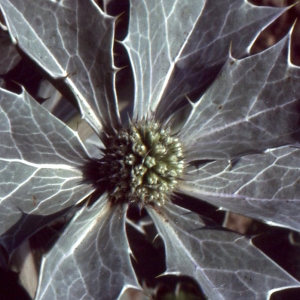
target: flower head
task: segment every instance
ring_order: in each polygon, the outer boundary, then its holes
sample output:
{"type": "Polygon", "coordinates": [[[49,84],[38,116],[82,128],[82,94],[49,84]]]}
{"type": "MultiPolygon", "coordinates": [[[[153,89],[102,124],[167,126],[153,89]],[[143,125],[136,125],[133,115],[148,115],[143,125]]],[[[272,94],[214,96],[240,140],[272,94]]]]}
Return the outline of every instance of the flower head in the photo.
{"type": "MultiPolygon", "coordinates": [[[[138,202],[142,204],[151,204],[159,205],[164,204],[171,192],[175,189],[178,180],[182,177],[184,166],[182,145],[176,137],[172,136],[170,128],[159,124],[152,120],[146,119],[136,122],[131,122],[127,129],[123,128],[119,130],[116,134],[107,137],[105,142],[106,146],[103,150],[103,158],[96,161],[98,172],[94,172],[96,176],[95,180],[106,186],[110,201],[127,203],[134,202],[138,202]]],[[[86,172],[90,171],[88,168],[86,172]]]]}

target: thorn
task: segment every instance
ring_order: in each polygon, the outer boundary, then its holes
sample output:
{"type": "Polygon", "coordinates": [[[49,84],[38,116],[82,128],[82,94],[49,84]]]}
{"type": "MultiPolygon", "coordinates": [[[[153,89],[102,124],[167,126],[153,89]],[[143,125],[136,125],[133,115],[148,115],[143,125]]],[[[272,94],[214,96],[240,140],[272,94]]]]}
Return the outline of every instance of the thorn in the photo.
{"type": "Polygon", "coordinates": [[[125,11],[124,11],[119,14],[120,15],[115,16],[115,22],[117,26],[120,21],[122,15],[123,16],[125,13],[125,11]]]}
{"type": "Polygon", "coordinates": [[[138,264],[138,261],[134,255],[132,251],[129,252],[131,253],[129,253],[132,258],[134,259],[137,264],[138,264]]]}
{"type": "Polygon", "coordinates": [[[115,67],[115,69],[116,73],[117,73],[122,70],[128,67],[128,65],[121,67],[115,67]]]}
{"type": "Polygon", "coordinates": [[[291,6],[286,7],[286,10],[288,10],[292,8],[298,4],[299,4],[299,1],[294,2],[296,3],[289,5],[291,6]]]}
{"type": "Polygon", "coordinates": [[[296,26],[297,20],[299,19],[295,19],[295,20],[289,31],[288,42],[288,58],[287,56],[288,65],[291,67],[298,67],[292,63],[292,59],[291,55],[292,51],[292,35],[294,30],[296,26]]]}
{"type": "Polygon", "coordinates": [[[90,195],[87,200],[85,206],[85,207],[89,207],[88,206],[90,203],[92,197],[90,196],[92,195],[90,195]]]}
{"type": "Polygon", "coordinates": [[[157,235],[153,238],[152,243],[156,242],[155,241],[159,236],[159,234],[155,234],[157,235]]]}
{"type": "Polygon", "coordinates": [[[20,87],[21,87],[21,88],[24,93],[25,89],[24,86],[16,81],[14,80],[9,80],[14,83],[20,87]]]}
{"type": "MultiPolygon", "coordinates": [[[[114,39],[114,43],[115,42],[119,44],[124,45],[124,41],[119,41],[121,40],[114,39]]],[[[115,53],[114,55],[116,55],[115,53]]]]}
{"type": "Polygon", "coordinates": [[[192,102],[188,96],[186,94],[185,96],[190,105],[194,108],[196,107],[196,104],[192,102]]]}

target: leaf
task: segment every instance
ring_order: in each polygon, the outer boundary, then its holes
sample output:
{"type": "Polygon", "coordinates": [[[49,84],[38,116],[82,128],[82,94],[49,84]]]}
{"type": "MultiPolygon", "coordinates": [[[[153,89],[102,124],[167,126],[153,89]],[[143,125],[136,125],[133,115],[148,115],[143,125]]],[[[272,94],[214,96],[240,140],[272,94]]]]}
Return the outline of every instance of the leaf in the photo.
{"type": "Polygon", "coordinates": [[[53,1],[48,0],[36,1],[1,0],[1,6],[13,41],[42,68],[54,79],[59,79],[71,89],[77,100],[83,117],[93,128],[98,134],[103,126],[108,132],[119,126],[119,118],[114,88],[115,71],[113,67],[112,54],[112,47],[114,32],[114,18],[104,14],[94,2],[90,0],[84,2],[79,0],[53,1]]]}
{"type": "Polygon", "coordinates": [[[226,161],[217,161],[208,163],[202,166],[191,166],[187,171],[188,173],[186,181],[182,181],[179,188],[181,192],[205,201],[222,208],[228,210],[270,223],[300,231],[300,217],[299,213],[300,193],[300,150],[288,147],[284,147],[279,149],[274,149],[262,154],[255,154],[246,156],[235,161],[233,165],[226,161]]]}
{"type": "Polygon", "coordinates": [[[253,245],[249,239],[238,234],[221,228],[205,226],[205,225],[198,215],[169,203],[157,211],[153,209],[147,209],[150,215],[154,221],[160,236],[165,240],[167,271],[163,274],[181,274],[193,277],[199,284],[208,298],[216,300],[221,299],[246,299],[265,300],[272,290],[277,289],[283,289],[289,287],[299,287],[300,283],[282,269],[253,245]]]}
{"type": "Polygon", "coordinates": [[[131,264],[129,255],[131,254],[128,243],[125,230],[126,206],[121,209],[117,206],[112,207],[104,194],[93,207],[81,209],[75,216],[51,251],[45,257],[42,264],[42,276],[40,280],[40,284],[36,299],[102,299],[105,294],[105,299],[117,300],[122,291],[128,287],[140,289],[131,264]]]}
{"type": "Polygon", "coordinates": [[[38,215],[46,215],[55,213],[74,205],[91,193],[95,188],[85,184],[80,184],[83,179],[80,167],[86,162],[88,158],[83,146],[75,133],[38,104],[31,96],[24,91],[19,95],[0,89],[0,117],[1,121],[0,128],[1,143],[0,148],[0,180],[1,184],[0,197],[0,241],[9,253],[19,244],[40,228],[36,224],[31,222],[27,214],[38,215]],[[8,231],[12,226],[18,224],[13,236],[8,231]],[[28,235],[24,236],[24,230],[28,235]]]}
{"type": "Polygon", "coordinates": [[[182,50],[187,38],[195,23],[199,17],[204,4],[204,0],[181,1],[177,2],[163,1],[146,1],[132,0],[130,8],[130,19],[128,35],[124,41],[124,45],[127,49],[133,68],[133,72],[135,80],[135,86],[134,117],[143,117],[155,110],[160,100],[163,89],[169,79],[175,63],[182,50]]]}
{"type": "Polygon", "coordinates": [[[299,116],[300,98],[299,100],[300,88],[299,82],[300,74],[300,68],[292,64],[290,60],[290,39],[292,32],[274,46],[259,54],[240,60],[230,58],[222,70],[218,78],[200,100],[194,105],[188,120],[183,128],[182,137],[189,146],[187,161],[205,159],[228,159],[238,157],[246,154],[262,152],[267,149],[292,144],[297,145],[300,139],[299,116]]]}
{"type": "Polygon", "coordinates": [[[182,100],[187,97],[193,101],[197,101],[214,80],[222,67],[227,60],[230,50],[235,58],[245,57],[249,52],[256,39],[263,30],[289,8],[287,7],[282,8],[276,7],[257,7],[243,0],[239,0],[232,2],[231,0],[221,1],[210,1],[206,1],[204,9],[199,19],[199,23],[195,27],[178,62],[166,89],[160,105],[157,110],[161,113],[156,118],[164,119],[179,107],[182,107],[182,100]]]}
{"type": "Polygon", "coordinates": [[[240,57],[248,53],[249,46],[263,29],[285,11],[287,8],[256,7],[242,0],[234,1],[229,0],[223,1],[201,1],[197,0],[189,1],[149,1],[131,0],[129,32],[124,44],[128,51],[132,65],[136,85],[135,89],[134,116],[141,118],[156,110],[156,117],[161,120],[165,120],[177,109],[177,105],[189,94],[205,90],[215,77],[222,65],[227,61],[230,43],[232,43],[234,56],[240,57]]]}

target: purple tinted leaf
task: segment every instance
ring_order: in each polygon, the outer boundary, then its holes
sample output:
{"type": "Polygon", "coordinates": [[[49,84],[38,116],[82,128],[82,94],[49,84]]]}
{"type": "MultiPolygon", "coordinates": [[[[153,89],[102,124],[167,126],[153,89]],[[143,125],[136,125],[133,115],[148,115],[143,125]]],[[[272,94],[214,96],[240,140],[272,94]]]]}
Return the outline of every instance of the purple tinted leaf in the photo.
{"type": "Polygon", "coordinates": [[[40,284],[36,299],[101,299],[114,300],[118,298],[123,290],[129,287],[140,288],[131,265],[130,258],[130,251],[126,235],[125,229],[126,207],[124,206],[121,211],[119,206],[112,207],[104,194],[92,208],[84,208],[76,214],[52,250],[45,256],[42,267],[42,276],[40,280],[40,284]]]}
{"type": "Polygon", "coordinates": [[[153,219],[160,235],[165,242],[166,251],[167,269],[165,274],[183,274],[193,277],[199,284],[209,299],[232,299],[241,300],[248,299],[263,300],[267,299],[271,290],[300,286],[298,282],[252,244],[251,240],[236,233],[212,227],[206,226],[198,215],[169,203],[157,211],[150,209],[148,211],[153,219]]]}

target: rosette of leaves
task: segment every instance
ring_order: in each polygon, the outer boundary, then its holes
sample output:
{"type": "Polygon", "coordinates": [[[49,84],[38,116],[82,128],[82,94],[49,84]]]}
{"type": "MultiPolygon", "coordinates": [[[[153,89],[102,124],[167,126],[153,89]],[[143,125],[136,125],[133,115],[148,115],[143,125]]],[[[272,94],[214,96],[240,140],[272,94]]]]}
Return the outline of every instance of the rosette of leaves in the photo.
{"type": "MultiPolygon", "coordinates": [[[[39,1],[0,0],[1,9],[13,44],[55,82],[69,91],[68,95],[97,136],[101,145],[96,159],[76,133],[41,106],[23,89],[21,95],[0,88],[0,143],[0,224],[1,266],[6,267],[7,259],[20,244],[42,227],[70,211],[75,205],[86,202],[63,231],[59,239],[43,260],[36,299],[117,299],[127,287],[142,289],[132,265],[131,253],[125,228],[127,208],[135,204],[148,213],[165,245],[166,274],[191,276],[200,286],[208,299],[267,299],[273,291],[299,286],[299,282],[254,246],[249,238],[213,225],[200,215],[174,204],[174,193],[184,201],[185,195],[192,196],[195,203],[205,201],[220,208],[300,232],[299,202],[300,196],[299,106],[300,70],[290,60],[290,33],[272,47],[256,55],[249,55],[249,51],[260,32],[288,8],[257,7],[243,0],[130,1],[128,34],[121,44],[127,51],[134,78],[134,98],[124,118],[119,116],[118,99],[123,95],[116,90],[116,75],[119,69],[115,67],[113,52],[116,18],[104,13],[108,1],[103,2],[104,12],[91,0],[39,1]],[[96,198],[91,202],[89,196],[96,198]]],[[[6,51],[8,57],[16,57],[12,50],[6,51]]],[[[1,60],[1,64],[11,63],[1,60]]]]}

